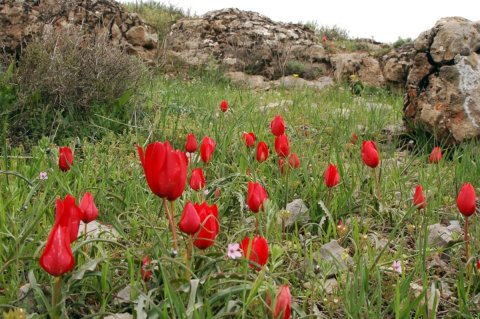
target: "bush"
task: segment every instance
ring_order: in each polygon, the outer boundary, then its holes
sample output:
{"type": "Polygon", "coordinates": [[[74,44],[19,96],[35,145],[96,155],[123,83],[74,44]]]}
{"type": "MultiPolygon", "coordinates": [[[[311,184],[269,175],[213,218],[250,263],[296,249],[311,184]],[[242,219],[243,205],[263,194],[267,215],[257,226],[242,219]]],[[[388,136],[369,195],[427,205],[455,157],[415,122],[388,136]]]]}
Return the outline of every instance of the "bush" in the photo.
{"type": "Polygon", "coordinates": [[[349,32],[345,29],[341,28],[336,25],[332,26],[323,26],[325,25],[319,26],[316,21],[309,21],[311,22],[306,22],[305,25],[313,31],[314,31],[317,36],[321,39],[325,36],[330,40],[335,41],[342,41],[349,40],[350,38],[348,34],[349,32]]]}
{"type": "Polygon", "coordinates": [[[160,43],[162,42],[170,31],[171,26],[180,18],[181,18],[188,14],[182,9],[171,4],[165,4],[153,1],[142,2],[141,0],[134,3],[129,3],[125,4],[128,11],[138,13],[145,21],[149,25],[155,30],[158,35],[160,43]]]}
{"type": "Polygon", "coordinates": [[[60,136],[83,135],[81,131],[85,129],[85,125],[76,125],[72,123],[83,123],[91,118],[95,114],[107,115],[123,121],[129,113],[124,107],[119,107],[119,100],[123,105],[131,94],[138,86],[146,71],[145,67],[137,58],[129,56],[120,48],[109,45],[106,39],[92,39],[73,29],[57,34],[48,34],[42,39],[35,40],[27,46],[20,59],[16,75],[16,82],[18,86],[18,99],[10,120],[10,135],[18,140],[24,137],[37,138],[43,135],[51,134],[56,131],[63,132],[60,136]]]}
{"type": "Polygon", "coordinates": [[[393,47],[396,48],[398,48],[406,44],[414,43],[412,42],[414,41],[410,38],[406,38],[404,39],[400,37],[398,37],[398,39],[393,43],[393,47]]]}
{"type": "Polygon", "coordinates": [[[12,62],[8,67],[4,69],[2,64],[0,64],[0,104],[2,107],[0,110],[0,140],[3,141],[7,138],[8,124],[8,120],[11,108],[16,99],[16,94],[14,85],[12,82],[12,78],[14,69],[14,65],[12,62]]]}

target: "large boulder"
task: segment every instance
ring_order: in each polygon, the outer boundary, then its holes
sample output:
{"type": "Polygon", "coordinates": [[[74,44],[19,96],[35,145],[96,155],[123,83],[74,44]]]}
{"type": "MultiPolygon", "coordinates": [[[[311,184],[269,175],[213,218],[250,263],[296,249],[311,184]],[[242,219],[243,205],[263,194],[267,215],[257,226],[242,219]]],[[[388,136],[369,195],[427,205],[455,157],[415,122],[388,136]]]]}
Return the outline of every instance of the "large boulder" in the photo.
{"type": "Polygon", "coordinates": [[[152,62],[156,57],[158,50],[158,36],[144,22],[137,14],[128,12],[118,3],[113,0],[40,0],[32,1],[4,0],[0,3],[0,50],[5,54],[19,56],[22,48],[32,39],[40,36],[46,32],[51,32],[73,27],[81,30],[93,38],[98,37],[105,37],[115,44],[126,47],[128,52],[139,56],[148,62],[152,62]]]}
{"type": "Polygon", "coordinates": [[[224,9],[206,13],[205,15],[198,17],[188,17],[181,19],[174,24],[166,42],[167,54],[187,64],[197,65],[206,64],[213,60],[221,64],[230,71],[239,71],[262,76],[268,79],[276,79],[291,73],[296,69],[307,72],[306,68],[318,72],[318,76],[328,68],[328,56],[313,31],[304,25],[275,22],[267,17],[255,12],[243,11],[236,9],[224,9]]]}
{"type": "Polygon", "coordinates": [[[387,84],[403,89],[405,85],[410,69],[413,64],[413,60],[416,52],[412,44],[406,44],[396,49],[392,50],[380,58],[380,63],[382,68],[382,72],[385,80],[387,84]]]}
{"type": "Polygon", "coordinates": [[[409,127],[422,127],[439,138],[451,142],[459,142],[480,136],[480,22],[473,22],[460,17],[441,18],[433,28],[420,34],[414,43],[415,55],[413,59],[413,64],[408,73],[405,99],[404,104],[404,118],[409,127]]]}
{"type": "Polygon", "coordinates": [[[335,71],[334,72],[335,81],[346,81],[352,75],[357,75],[359,80],[363,83],[370,86],[382,86],[386,83],[381,69],[379,61],[366,52],[353,52],[349,53],[339,53],[331,57],[331,62],[335,71]]]}

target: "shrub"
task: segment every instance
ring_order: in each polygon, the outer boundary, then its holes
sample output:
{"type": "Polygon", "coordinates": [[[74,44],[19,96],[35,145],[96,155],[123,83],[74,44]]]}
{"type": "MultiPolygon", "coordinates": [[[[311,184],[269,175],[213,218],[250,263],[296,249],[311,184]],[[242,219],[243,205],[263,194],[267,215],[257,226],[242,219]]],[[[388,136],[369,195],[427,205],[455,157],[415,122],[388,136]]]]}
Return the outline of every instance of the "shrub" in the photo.
{"type": "Polygon", "coordinates": [[[153,1],[149,1],[145,2],[140,0],[133,3],[129,3],[125,4],[128,11],[138,13],[145,21],[149,25],[155,30],[158,35],[160,43],[162,42],[170,31],[170,27],[180,18],[188,14],[182,9],[171,4],[165,4],[153,1]]]}
{"type": "Polygon", "coordinates": [[[73,29],[57,34],[53,33],[47,34],[41,39],[35,40],[28,45],[21,56],[16,74],[16,82],[18,86],[18,100],[13,112],[10,117],[10,135],[19,139],[23,136],[35,138],[58,131],[70,135],[76,134],[83,135],[79,131],[85,129],[85,125],[75,125],[71,123],[80,123],[91,119],[93,114],[102,114],[122,120],[130,113],[118,105],[119,98],[123,105],[127,96],[134,92],[147,70],[137,58],[129,56],[120,48],[109,45],[106,39],[97,38],[93,39],[73,29]],[[65,130],[58,129],[63,125],[65,130]]]}
{"type": "Polygon", "coordinates": [[[398,39],[393,43],[393,47],[396,48],[398,48],[406,44],[414,43],[412,42],[414,41],[410,38],[406,38],[404,39],[400,37],[398,37],[398,39]]]}
{"type": "Polygon", "coordinates": [[[327,26],[321,25],[320,27],[316,21],[309,21],[311,22],[306,22],[305,25],[313,31],[314,31],[317,36],[318,36],[321,40],[323,36],[327,36],[328,40],[338,41],[342,41],[349,40],[350,38],[348,34],[349,33],[347,30],[340,27],[336,25],[332,26],[327,26]]]}
{"type": "Polygon", "coordinates": [[[0,110],[0,140],[3,141],[7,138],[8,122],[8,118],[11,111],[11,108],[16,99],[16,94],[14,85],[12,82],[12,78],[14,69],[14,65],[12,62],[8,67],[4,69],[2,64],[0,64],[0,106],[2,106],[0,110]]]}

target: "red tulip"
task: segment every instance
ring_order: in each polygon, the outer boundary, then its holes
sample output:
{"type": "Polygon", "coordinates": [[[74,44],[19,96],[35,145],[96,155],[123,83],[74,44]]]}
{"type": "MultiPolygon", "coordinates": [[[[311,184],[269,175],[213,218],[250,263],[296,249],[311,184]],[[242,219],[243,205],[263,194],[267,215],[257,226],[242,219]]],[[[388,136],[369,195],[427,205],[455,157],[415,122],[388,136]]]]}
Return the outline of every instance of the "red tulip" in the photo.
{"type": "Polygon", "coordinates": [[[68,231],[71,244],[73,242],[77,239],[80,222],[83,216],[82,212],[79,207],[75,203],[75,198],[69,194],[68,194],[62,202],[61,198],[56,200],[56,210],[55,223],[58,223],[62,218],[66,218],[66,222],[68,227],[68,231]]]}
{"type": "Polygon", "coordinates": [[[228,105],[227,101],[226,100],[222,100],[219,106],[222,112],[226,112],[227,111],[229,106],[228,105]]]}
{"type": "Polygon", "coordinates": [[[205,249],[213,245],[217,236],[219,232],[218,210],[216,204],[209,206],[205,201],[201,204],[194,204],[194,206],[200,219],[201,225],[200,229],[196,235],[196,238],[194,242],[195,246],[201,249],[205,249]]]}
{"type": "Polygon", "coordinates": [[[72,150],[67,146],[63,147],[59,147],[59,160],[58,164],[61,171],[65,172],[69,170],[73,164],[73,157],[72,150]]]}
{"type": "Polygon", "coordinates": [[[282,117],[283,116],[278,115],[276,116],[275,116],[270,125],[271,127],[271,131],[273,135],[278,136],[283,135],[285,132],[285,123],[282,117]]]}
{"type": "Polygon", "coordinates": [[[189,133],[188,135],[187,133],[187,138],[185,146],[185,151],[191,153],[196,152],[197,148],[197,142],[194,134],[193,133],[189,133]]]}
{"type": "Polygon", "coordinates": [[[180,197],[184,190],[186,182],[188,161],[186,155],[179,150],[173,150],[168,141],[164,143],[155,142],[148,145],[144,154],[143,149],[138,145],[138,151],[148,184],[153,193],[162,198],[166,198],[171,201],[175,200],[180,197]]]}
{"type": "Polygon", "coordinates": [[[413,199],[413,203],[416,208],[421,209],[425,208],[425,197],[423,193],[422,187],[421,185],[417,185],[415,191],[413,199]]]}
{"type": "Polygon", "coordinates": [[[275,150],[279,157],[286,157],[288,156],[290,152],[289,147],[289,143],[288,138],[286,135],[282,134],[283,135],[278,135],[275,139],[275,150]]]}
{"type": "Polygon", "coordinates": [[[247,147],[253,147],[255,145],[256,137],[254,133],[253,132],[245,133],[247,132],[243,133],[243,139],[247,147]]]}
{"type": "Polygon", "coordinates": [[[295,169],[299,168],[300,165],[300,161],[297,154],[295,153],[291,153],[289,156],[289,163],[290,167],[295,169]]]}
{"type": "Polygon", "coordinates": [[[328,37],[325,35],[323,35],[322,40],[322,42],[326,43],[328,41],[328,37]]]}
{"type": "Polygon", "coordinates": [[[219,198],[221,194],[221,191],[219,187],[217,187],[214,192],[214,194],[215,198],[219,198]]]}
{"type": "Polygon", "coordinates": [[[268,196],[265,190],[260,183],[256,183],[250,182],[248,183],[248,187],[247,202],[248,206],[252,212],[256,213],[263,209],[264,203],[268,198],[268,196]]]}
{"type": "Polygon", "coordinates": [[[436,146],[438,147],[434,147],[429,157],[429,162],[432,163],[438,163],[442,158],[442,152],[440,148],[440,147],[436,146]]]}
{"type": "Polygon", "coordinates": [[[55,223],[50,233],[45,247],[40,258],[39,262],[41,266],[45,271],[54,276],[60,276],[72,270],[75,264],[75,261],[70,247],[71,239],[71,234],[70,230],[71,224],[69,215],[63,213],[63,204],[61,200],[57,200],[57,215],[55,223]],[[59,206],[60,202],[62,206],[60,210],[59,206]]]}
{"type": "Polygon", "coordinates": [[[150,260],[148,255],[143,259],[142,263],[141,272],[141,276],[143,281],[147,282],[151,279],[152,273],[152,272],[150,269],[151,265],[150,260]]]}
{"type": "Polygon", "coordinates": [[[264,237],[260,236],[256,236],[252,239],[249,237],[245,237],[241,243],[241,248],[245,257],[251,261],[250,267],[253,268],[259,269],[258,266],[253,264],[254,263],[263,266],[267,263],[269,250],[267,241],[264,237]]]}
{"type": "Polygon", "coordinates": [[[350,141],[352,145],[353,144],[355,145],[358,141],[359,138],[358,137],[356,133],[352,133],[350,141]]]}
{"type": "Polygon", "coordinates": [[[189,201],[188,201],[184,208],[180,221],[178,225],[180,230],[185,233],[191,235],[195,234],[200,228],[200,226],[201,222],[198,214],[193,204],[189,201]]]}
{"type": "Polygon", "coordinates": [[[269,157],[269,152],[267,144],[263,141],[260,141],[257,146],[256,157],[257,161],[261,163],[268,159],[268,155],[269,157]]]}
{"type": "Polygon", "coordinates": [[[336,166],[332,164],[329,164],[324,174],[324,180],[327,187],[330,188],[334,187],[339,184],[340,180],[340,175],[338,171],[336,166]]]}
{"type": "Polygon", "coordinates": [[[205,186],[205,180],[203,172],[201,168],[196,168],[192,170],[190,181],[189,183],[191,188],[196,191],[200,190],[201,189],[205,186]]]}
{"type": "Polygon", "coordinates": [[[276,298],[276,302],[275,306],[274,315],[273,317],[276,319],[289,319],[291,314],[291,296],[290,291],[288,285],[284,285],[280,287],[276,298]]]}
{"type": "Polygon", "coordinates": [[[200,149],[200,153],[202,161],[205,163],[209,162],[214,151],[216,146],[216,144],[214,140],[207,136],[205,136],[202,141],[200,149]]]}
{"type": "Polygon", "coordinates": [[[99,213],[94,201],[92,194],[90,192],[86,192],[83,197],[80,203],[79,207],[82,213],[82,220],[84,223],[88,223],[98,218],[99,213]]]}
{"type": "Polygon", "coordinates": [[[362,150],[362,159],[364,163],[368,166],[372,168],[374,168],[378,166],[380,162],[380,160],[376,145],[374,141],[363,141],[362,150]]]}
{"type": "Polygon", "coordinates": [[[457,198],[457,206],[459,210],[463,215],[467,217],[475,213],[476,205],[476,195],[474,187],[469,183],[465,183],[461,188],[457,198]]]}

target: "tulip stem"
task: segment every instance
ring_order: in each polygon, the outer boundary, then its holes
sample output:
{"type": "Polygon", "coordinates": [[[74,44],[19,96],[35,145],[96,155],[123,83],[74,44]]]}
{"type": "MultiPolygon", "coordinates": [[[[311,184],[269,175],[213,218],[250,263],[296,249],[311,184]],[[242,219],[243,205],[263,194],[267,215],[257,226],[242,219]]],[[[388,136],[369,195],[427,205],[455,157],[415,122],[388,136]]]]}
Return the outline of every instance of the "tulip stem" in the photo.
{"type": "Polygon", "coordinates": [[[468,264],[469,254],[469,245],[468,228],[468,216],[466,216],[465,219],[464,240],[465,238],[465,253],[466,261],[468,264]]]}
{"type": "MultiPolygon", "coordinates": [[[[87,240],[87,223],[84,222],[84,240],[87,240]]],[[[83,249],[84,253],[87,253],[87,245],[84,245],[83,249]]]]}
{"type": "Polygon", "coordinates": [[[186,279],[189,280],[190,280],[190,269],[191,269],[190,265],[190,261],[192,256],[193,244],[193,235],[189,235],[187,246],[186,261],[186,268],[187,266],[186,275],[186,279]]]}
{"type": "Polygon", "coordinates": [[[176,235],[176,229],[174,223],[173,214],[174,206],[172,201],[171,204],[172,212],[169,210],[166,199],[163,199],[163,204],[165,208],[167,216],[170,226],[172,234],[173,246],[174,254],[178,253],[178,245],[176,235]]]}
{"type": "Polygon", "coordinates": [[[58,306],[61,291],[62,279],[61,275],[57,277],[55,277],[54,282],[54,287],[52,299],[53,316],[51,317],[55,318],[59,318],[58,313],[57,304],[58,306]]]}
{"type": "Polygon", "coordinates": [[[255,232],[258,237],[259,232],[258,230],[259,226],[258,213],[256,213],[255,216],[255,232]]]}

